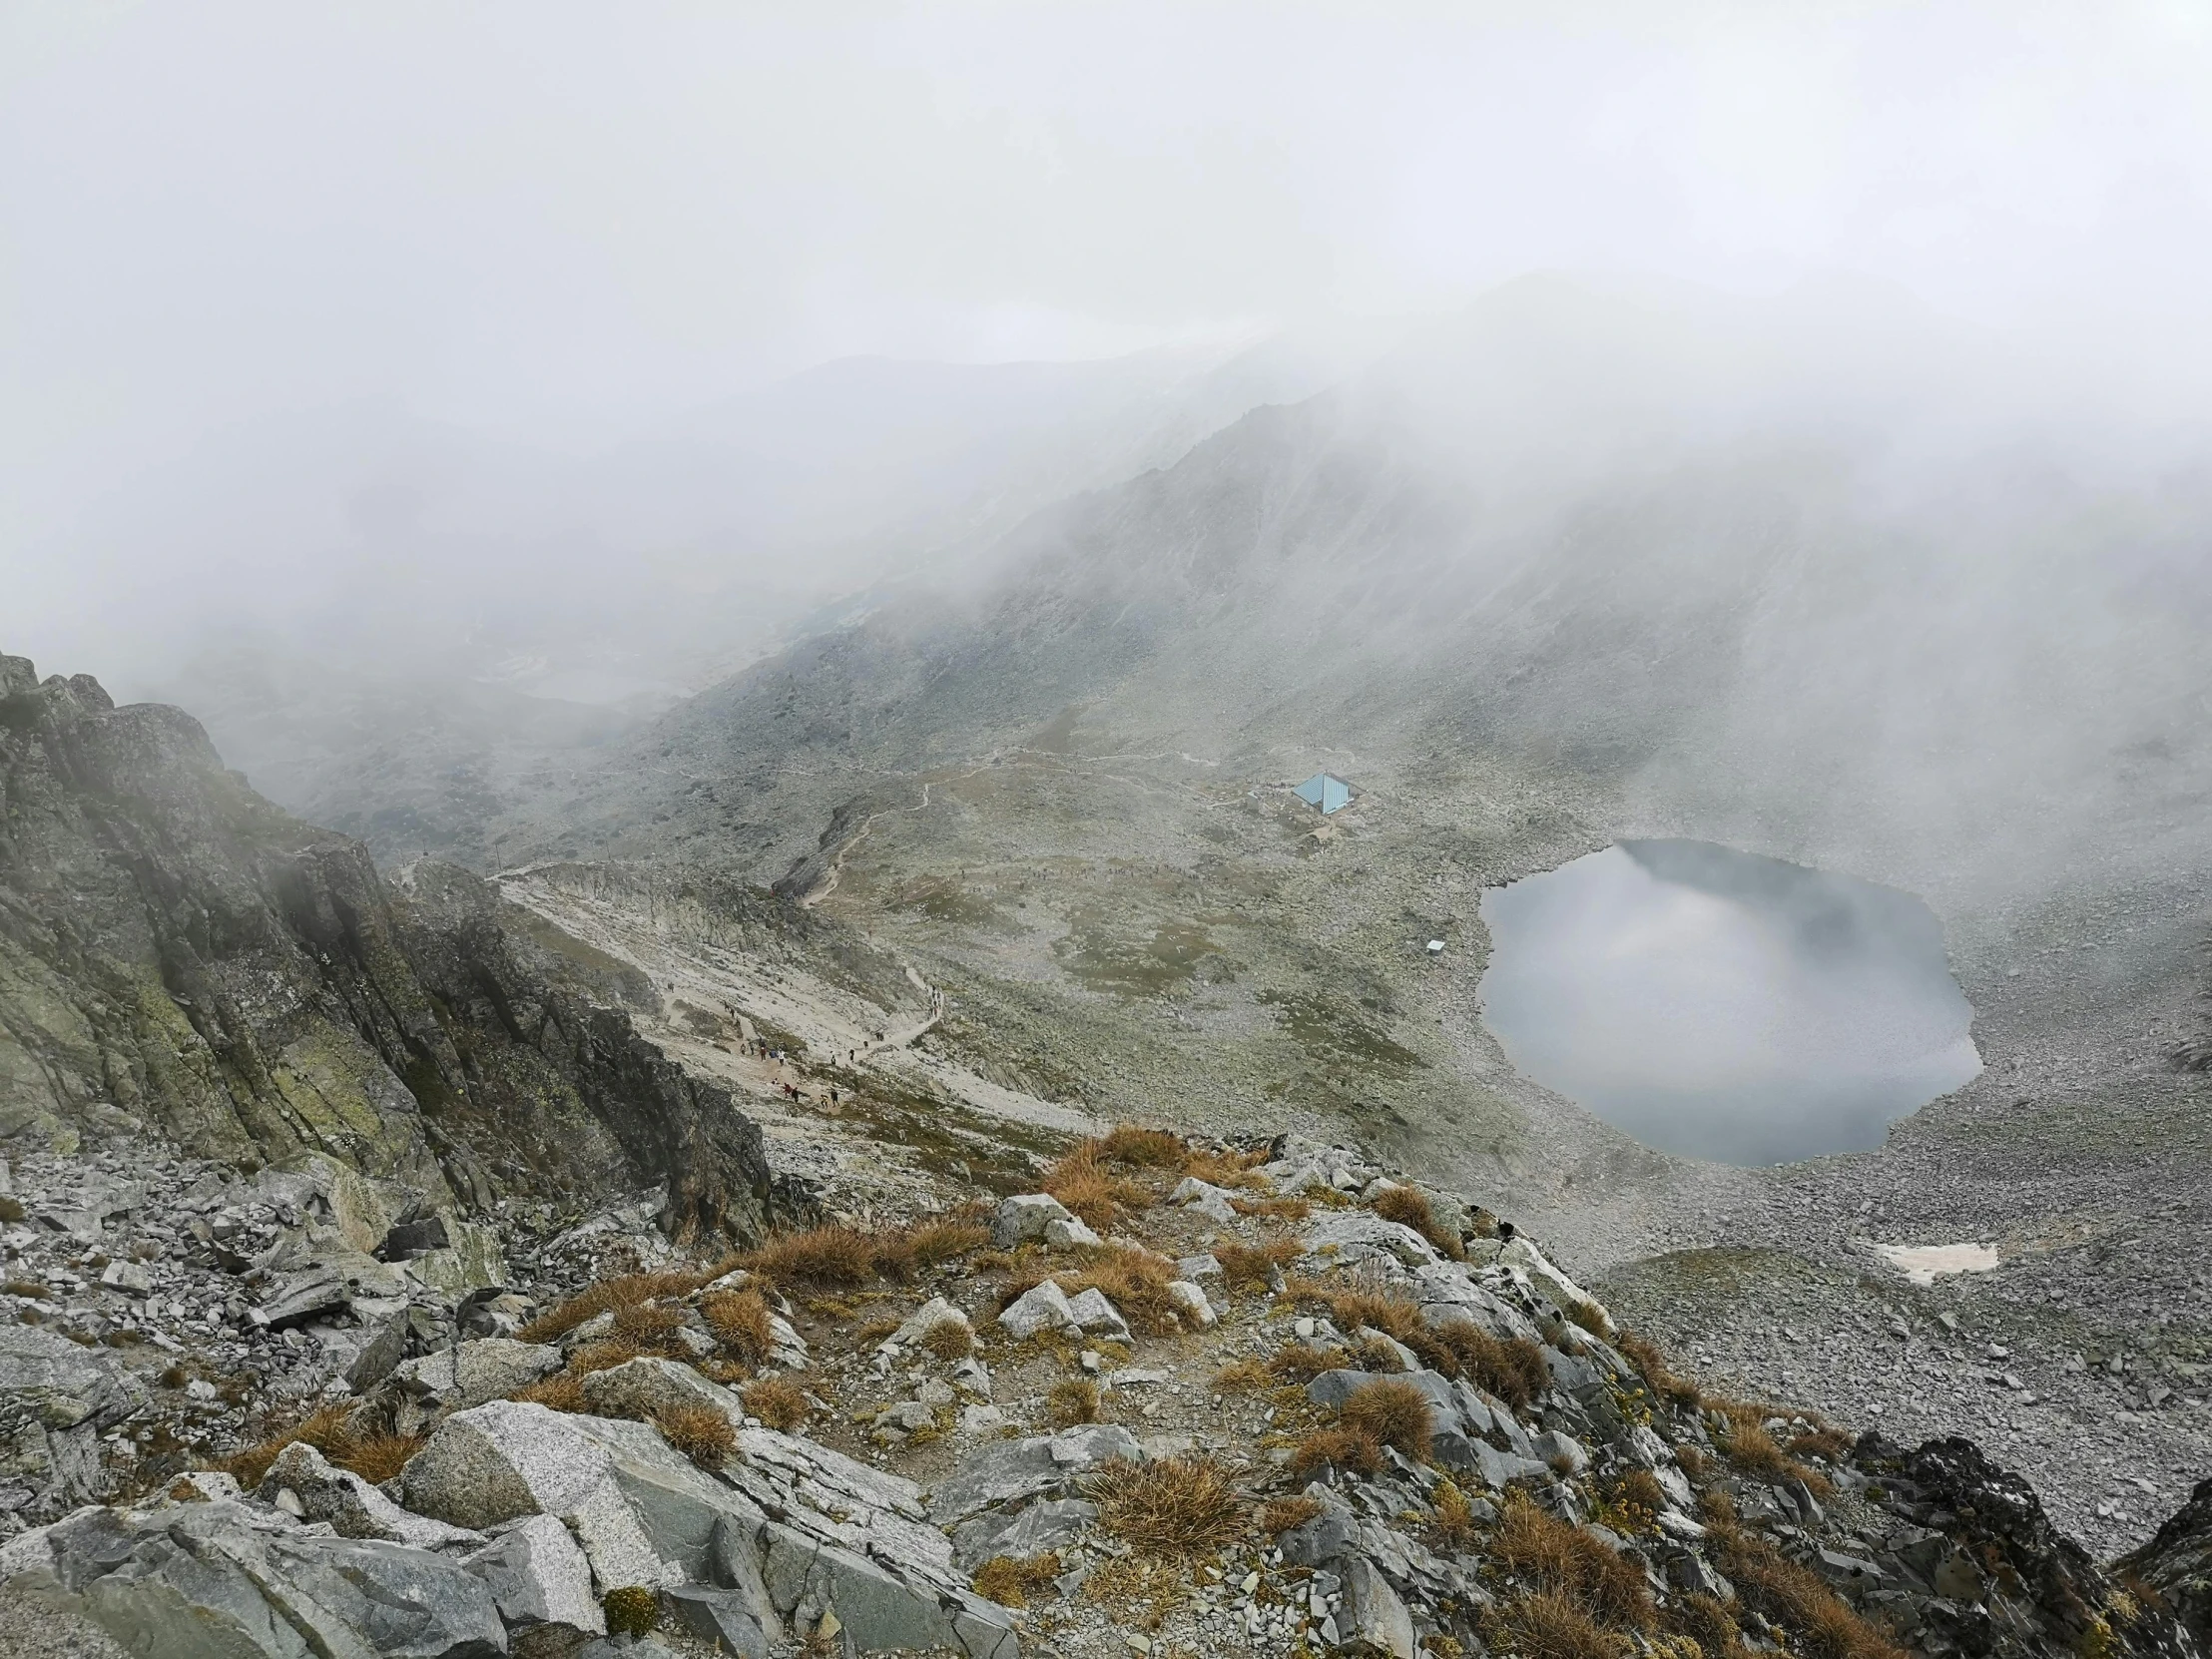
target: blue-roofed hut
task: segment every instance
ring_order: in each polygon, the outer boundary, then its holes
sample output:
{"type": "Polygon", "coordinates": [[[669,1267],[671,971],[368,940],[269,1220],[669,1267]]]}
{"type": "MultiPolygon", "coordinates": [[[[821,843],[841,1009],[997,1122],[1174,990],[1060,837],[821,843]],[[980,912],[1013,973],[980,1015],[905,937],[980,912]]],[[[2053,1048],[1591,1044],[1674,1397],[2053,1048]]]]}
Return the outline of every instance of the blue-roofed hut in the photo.
{"type": "Polygon", "coordinates": [[[1325,815],[1332,814],[1349,804],[1352,798],[1352,788],[1346,781],[1326,772],[1317,775],[1297,787],[1294,793],[1325,815]]]}

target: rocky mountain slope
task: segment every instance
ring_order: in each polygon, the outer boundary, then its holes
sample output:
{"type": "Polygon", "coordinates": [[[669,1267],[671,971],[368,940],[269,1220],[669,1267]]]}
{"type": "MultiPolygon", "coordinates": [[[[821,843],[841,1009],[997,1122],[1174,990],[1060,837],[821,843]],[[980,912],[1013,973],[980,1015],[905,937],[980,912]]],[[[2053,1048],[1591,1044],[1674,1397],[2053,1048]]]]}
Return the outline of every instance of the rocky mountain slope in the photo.
{"type": "MultiPolygon", "coordinates": [[[[191,1457],[0,1545],[0,1651],[29,1653],[533,1655],[938,1651],[995,1659],[1038,1653],[1523,1654],[1538,1659],[1662,1652],[2193,1656],[2201,1525],[2184,1514],[2116,1577],[2055,1531],[2028,1486],[1958,1439],[1906,1448],[1791,1406],[1715,1396],[1620,1327],[1531,1241],[1487,1210],[1392,1177],[1349,1149],[1288,1140],[1247,1146],[1127,1129],[1071,1146],[1032,1190],[980,1205],[951,1188],[911,1218],[838,1221],[715,1261],[673,1259],[645,1211],[604,1213],[566,1239],[588,1253],[571,1294],[479,1306],[507,1335],[450,1331],[407,1361],[381,1332],[337,1382],[229,1457],[191,1457]]],[[[124,1427],[155,1412],[112,1357],[27,1324],[0,1338],[0,1385],[17,1408],[124,1427]]]]}
{"type": "MultiPolygon", "coordinates": [[[[1587,1242],[1516,1228],[1542,1190],[1493,1161],[1457,1191],[1324,1139],[1098,1128],[1092,1079],[944,1028],[974,1015],[903,959],[789,898],[702,873],[557,864],[486,880],[429,860],[382,878],[358,845],[287,819],[227,774],[190,718],[3,661],[0,1013],[9,1115],[0,1211],[0,1651],[184,1656],[942,1650],[967,1653],[1514,1653],[1534,1659],[1752,1653],[2195,1656],[2204,1492],[2118,1571],[2101,1567],[2049,1522],[2031,1484],[1955,1437],[1898,1444],[1785,1388],[1730,1392],[1642,1339],[1564,1266],[1587,1242]]],[[[847,855],[834,888],[871,878],[847,855]]]]}
{"type": "Polygon", "coordinates": [[[330,1160],[373,1185],[391,1215],[449,1215],[461,1227],[511,1197],[568,1202],[619,1187],[666,1182],[675,1229],[756,1237],[767,1228],[773,1193],[757,1137],[716,1091],[703,1089],[634,1035],[619,1002],[654,994],[634,973],[578,947],[565,955],[504,924],[496,894],[458,867],[419,866],[403,890],[384,881],[360,844],[312,829],[272,808],[226,771],[197,725],[177,710],[147,704],[117,709],[91,678],[38,680],[27,660],[5,658],[0,675],[0,1139],[65,1153],[157,1132],[187,1154],[253,1171],[330,1160]]]}
{"type": "Polygon", "coordinates": [[[1324,397],[1255,412],[1166,470],[1049,509],[1001,545],[989,580],[875,610],[694,700],[555,787],[518,793],[480,834],[489,863],[625,861],[770,883],[905,955],[952,1003],[922,1050],[1104,1117],[1157,1115],[1184,1126],[1349,1136],[1460,1186],[1511,1179],[1525,1213],[1648,1323],[1705,1331],[1715,1284],[1741,1287],[1709,1351],[1745,1388],[1801,1372],[1838,1400],[1889,1400],[1922,1431],[2001,1435],[2070,1526],[2116,1553],[2206,1467],[2204,1252],[2212,1080],[2174,1057],[2206,1028],[2196,963],[2212,917],[2212,765],[2202,725],[2205,495],[2188,459],[1990,413],[2045,400],[1982,350],[1917,320],[1522,283],[1324,397]],[[1480,1018],[1483,889],[1636,835],[1703,837],[1908,888],[1936,908],[1975,1018],[1983,1075],[1900,1126],[1882,1151],[1767,1175],[1661,1159],[1517,1075],[1480,1018]],[[1997,1252],[1993,1274],[1913,1287],[1873,1247],[1973,1244],[1997,1252]],[[1325,765],[1355,781],[1355,805],[1323,825],[1283,788],[1325,765]],[[1968,1385],[1899,1387],[1899,1322],[1912,1358],[1968,1385]],[[1992,1384],[1970,1363],[1993,1343],[2011,1356],[1992,1384]],[[1945,1312],[1980,1339],[1959,1348],[1936,1319],[1945,1312]]]}

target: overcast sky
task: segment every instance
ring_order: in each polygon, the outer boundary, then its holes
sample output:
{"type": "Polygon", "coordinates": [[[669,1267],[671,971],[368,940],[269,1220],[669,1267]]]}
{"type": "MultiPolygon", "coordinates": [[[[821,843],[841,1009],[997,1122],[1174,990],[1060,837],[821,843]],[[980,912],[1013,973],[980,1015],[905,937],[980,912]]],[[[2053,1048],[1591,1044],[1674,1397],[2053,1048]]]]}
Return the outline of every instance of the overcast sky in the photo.
{"type": "Polygon", "coordinates": [[[2073,336],[2172,376],[2203,369],[2202,295],[2212,290],[2212,3],[1668,5],[1268,3],[680,6],[641,3],[135,5],[0,0],[0,559],[23,560],[87,497],[231,422],[369,396],[504,434],[583,442],[832,355],[1080,356],[1245,333],[1325,312],[1431,313],[1530,268],[1634,268],[1760,292],[1831,268],[1890,276],[1949,312],[2073,336]]]}

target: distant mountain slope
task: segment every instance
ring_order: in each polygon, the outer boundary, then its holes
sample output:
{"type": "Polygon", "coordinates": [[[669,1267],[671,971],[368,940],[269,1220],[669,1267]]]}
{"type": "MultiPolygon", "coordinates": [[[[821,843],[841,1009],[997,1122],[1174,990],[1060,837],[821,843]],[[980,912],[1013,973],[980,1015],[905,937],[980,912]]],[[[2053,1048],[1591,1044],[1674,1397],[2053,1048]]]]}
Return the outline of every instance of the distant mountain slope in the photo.
{"type": "Polygon", "coordinates": [[[1600,291],[1534,280],[1512,287],[1338,389],[1291,408],[1258,409],[1169,468],[1040,512],[997,547],[990,575],[963,590],[908,594],[705,693],[612,753],[605,768],[498,830],[493,856],[546,847],[732,852],[772,874],[834,802],[883,774],[987,754],[1081,702],[1135,748],[1506,749],[1600,782],[1649,818],[1884,878],[1967,908],[2016,902],[2098,865],[2108,881],[2201,861],[2212,736],[2197,717],[2212,671],[2195,644],[2212,620],[2212,486],[2188,467],[2120,467],[2082,452],[2075,433],[2005,408],[2007,367],[1988,346],[1863,295],[1728,306],[1698,294],[1600,291]]]}

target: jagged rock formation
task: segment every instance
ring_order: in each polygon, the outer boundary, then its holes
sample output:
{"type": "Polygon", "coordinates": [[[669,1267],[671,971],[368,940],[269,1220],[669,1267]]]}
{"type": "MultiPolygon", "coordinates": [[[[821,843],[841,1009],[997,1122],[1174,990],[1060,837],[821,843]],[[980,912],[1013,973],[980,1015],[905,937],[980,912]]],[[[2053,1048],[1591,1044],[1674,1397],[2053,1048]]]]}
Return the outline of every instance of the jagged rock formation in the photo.
{"type": "Polygon", "coordinates": [[[2212,1650],[2212,1477],[2198,1482],[2187,1504],[2168,1519],[2148,1543],[2119,1562],[2121,1573],[2162,1599],[2205,1649],[2212,1650]]]}
{"type": "Polygon", "coordinates": [[[759,1237],[773,1197],[757,1131],[720,1090],[691,1080],[594,997],[589,972],[504,926],[498,896],[464,870],[422,864],[399,886],[384,881],[359,843],[318,831],[270,806],[224,768],[199,726],[180,711],[149,704],[118,709],[90,677],[39,679],[26,659],[0,659],[0,1140],[66,1149],[150,1125],[191,1153],[252,1169],[320,1153],[386,1188],[397,1211],[482,1213],[502,1197],[545,1198],[572,1210],[594,1207],[611,1191],[664,1184],[670,1230],[759,1237]]]}

